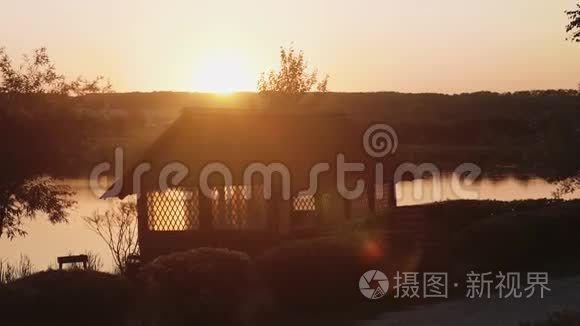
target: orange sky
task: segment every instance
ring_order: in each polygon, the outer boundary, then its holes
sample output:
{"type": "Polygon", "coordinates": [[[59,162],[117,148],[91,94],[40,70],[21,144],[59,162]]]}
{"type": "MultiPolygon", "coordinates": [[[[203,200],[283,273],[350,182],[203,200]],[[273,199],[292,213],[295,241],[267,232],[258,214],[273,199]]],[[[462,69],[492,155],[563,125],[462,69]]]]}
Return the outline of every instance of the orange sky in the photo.
{"type": "Polygon", "coordinates": [[[153,90],[217,91],[254,90],[258,74],[277,63],[278,47],[293,42],[320,71],[331,75],[329,88],[334,91],[367,91],[438,92],[453,93],[483,90],[504,91],[553,88],[575,88],[580,80],[580,45],[565,41],[566,9],[574,8],[575,0],[393,0],[329,1],[307,0],[285,1],[248,0],[244,1],[110,1],[86,1],[58,0],[52,1],[4,0],[0,14],[0,42],[14,57],[44,44],[61,71],[71,76],[81,73],[88,77],[100,74],[110,77],[116,91],[153,90]]]}

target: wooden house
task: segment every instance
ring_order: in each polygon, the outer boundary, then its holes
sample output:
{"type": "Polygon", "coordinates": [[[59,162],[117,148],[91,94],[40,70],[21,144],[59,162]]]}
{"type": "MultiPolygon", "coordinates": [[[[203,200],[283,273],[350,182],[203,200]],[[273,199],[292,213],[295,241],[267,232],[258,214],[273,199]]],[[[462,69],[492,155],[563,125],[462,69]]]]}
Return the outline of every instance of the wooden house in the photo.
{"type": "MultiPolygon", "coordinates": [[[[343,113],[292,112],[279,110],[185,109],[181,116],[159,138],[146,152],[138,164],[147,164],[151,168],[142,175],[138,190],[134,181],[135,165],[105,193],[104,198],[138,195],[138,228],[141,256],[144,261],[171,252],[206,246],[228,248],[253,253],[259,252],[287,239],[315,235],[324,230],[355,221],[383,214],[391,207],[395,206],[394,185],[389,179],[379,185],[374,181],[377,161],[366,154],[362,142],[362,136],[369,124],[355,120],[343,113]],[[354,188],[358,179],[365,182],[364,192],[357,198],[348,200],[341,197],[337,184],[337,155],[344,155],[345,161],[362,163],[366,171],[347,172],[345,181],[349,188],[354,188]],[[272,173],[271,186],[260,174],[254,174],[249,184],[244,182],[244,173],[252,163],[268,165],[272,163],[281,164],[288,169],[290,176],[290,197],[284,198],[284,179],[277,173],[272,173]],[[167,164],[178,164],[187,167],[187,177],[163,192],[160,183],[160,175],[167,164]],[[231,170],[232,181],[229,185],[221,174],[215,173],[205,180],[199,177],[206,166],[217,162],[231,170]],[[312,167],[319,163],[328,163],[329,169],[317,176],[317,191],[313,194],[305,194],[304,190],[309,189],[312,167]],[[212,189],[208,197],[200,190],[200,181],[204,181],[212,189]],[[271,198],[264,198],[265,187],[271,187],[271,198]]],[[[384,177],[392,176],[390,164],[384,164],[384,177]]]]}

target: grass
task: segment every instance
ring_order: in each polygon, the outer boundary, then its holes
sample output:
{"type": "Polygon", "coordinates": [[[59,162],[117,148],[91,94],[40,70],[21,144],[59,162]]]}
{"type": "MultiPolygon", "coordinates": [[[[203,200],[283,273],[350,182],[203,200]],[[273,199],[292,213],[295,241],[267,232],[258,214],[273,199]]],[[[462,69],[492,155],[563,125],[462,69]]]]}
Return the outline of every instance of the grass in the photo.
{"type": "Polygon", "coordinates": [[[208,248],[200,248],[188,251],[175,253],[157,258],[143,267],[139,276],[143,291],[141,303],[142,316],[146,322],[163,325],[174,325],[191,324],[202,322],[208,324],[242,324],[246,321],[254,319],[254,314],[257,307],[257,292],[261,283],[257,281],[255,272],[254,263],[246,253],[224,249],[208,248]]]}
{"type": "Polygon", "coordinates": [[[6,284],[21,278],[29,276],[33,273],[34,269],[31,261],[28,256],[22,255],[17,263],[13,264],[6,260],[0,258],[0,284],[6,284]]]}

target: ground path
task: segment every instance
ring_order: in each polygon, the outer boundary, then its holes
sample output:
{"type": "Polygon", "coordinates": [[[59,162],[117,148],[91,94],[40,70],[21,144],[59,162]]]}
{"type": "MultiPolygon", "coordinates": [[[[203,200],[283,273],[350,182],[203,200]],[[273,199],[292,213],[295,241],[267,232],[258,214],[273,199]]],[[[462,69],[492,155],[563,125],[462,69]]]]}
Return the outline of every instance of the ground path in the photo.
{"type": "Polygon", "coordinates": [[[534,321],[546,319],[548,313],[564,310],[580,311],[580,276],[550,280],[549,287],[552,291],[547,293],[543,299],[538,298],[528,299],[513,299],[509,300],[499,299],[456,299],[445,302],[414,307],[404,311],[388,312],[377,316],[374,320],[362,321],[358,324],[366,326],[407,326],[422,326],[426,325],[433,326],[437,325],[446,326],[456,325],[483,326],[499,325],[504,326],[517,326],[522,321],[534,321]]]}

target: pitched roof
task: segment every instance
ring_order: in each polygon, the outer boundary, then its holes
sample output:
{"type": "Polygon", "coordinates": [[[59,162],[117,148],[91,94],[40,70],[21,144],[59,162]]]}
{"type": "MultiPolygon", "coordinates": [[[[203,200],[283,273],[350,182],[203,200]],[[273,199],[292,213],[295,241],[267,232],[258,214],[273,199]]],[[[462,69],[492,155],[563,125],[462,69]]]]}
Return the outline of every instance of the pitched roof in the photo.
{"type": "MultiPolygon", "coordinates": [[[[143,186],[157,189],[159,172],[168,163],[180,162],[190,170],[184,184],[197,185],[201,169],[208,163],[219,162],[225,164],[232,172],[235,184],[241,184],[243,171],[250,164],[256,162],[267,164],[278,162],[287,166],[291,173],[293,185],[304,184],[308,179],[311,167],[320,162],[326,162],[333,166],[339,153],[343,153],[348,161],[369,161],[362,145],[362,136],[367,125],[357,122],[344,113],[326,113],[282,110],[226,109],[203,109],[195,108],[184,110],[182,114],[154,143],[147,151],[139,163],[151,163],[152,169],[143,176],[143,186]]],[[[122,197],[134,193],[132,177],[136,165],[126,171],[122,179],[115,182],[123,182],[120,194],[113,194],[114,184],[102,197],[122,197]]]]}

